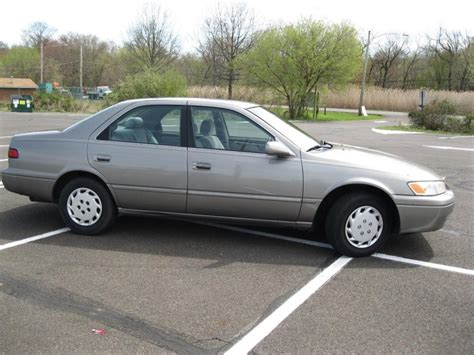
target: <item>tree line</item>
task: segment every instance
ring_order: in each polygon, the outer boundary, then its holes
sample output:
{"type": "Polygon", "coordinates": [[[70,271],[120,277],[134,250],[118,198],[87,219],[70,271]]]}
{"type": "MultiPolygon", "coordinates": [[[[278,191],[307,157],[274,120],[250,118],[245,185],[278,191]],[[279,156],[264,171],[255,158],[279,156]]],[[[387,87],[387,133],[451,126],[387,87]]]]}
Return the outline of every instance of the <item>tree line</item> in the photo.
{"type": "MultiPolygon", "coordinates": [[[[79,59],[81,47],[83,58],[83,86],[109,85],[113,86],[144,72],[158,73],[170,78],[174,76],[192,86],[212,85],[226,87],[230,99],[233,95],[233,88],[237,84],[271,88],[288,102],[291,118],[301,112],[308,94],[322,88],[360,82],[363,57],[366,44],[354,27],[346,23],[330,24],[305,18],[294,24],[260,27],[252,10],[242,4],[219,5],[204,21],[196,50],[192,53],[181,53],[177,32],[170,21],[166,9],[152,4],[146,4],[129,29],[122,45],[104,41],[96,36],[74,33],[59,34],[46,23],[36,22],[24,30],[22,45],[8,47],[0,41],[0,77],[29,77],[39,83],[41,67],[40,63],[41,47],[43,48],[43,82],[58,81],[65,87],[79,86],[79,59]]],[[[467,34],[440,29],[436,35],[416,44],[411,40],[399,35],[388,35],[371,44],[367,79],[370,84],[386,88],[410,89],[424,87],[436,89],[464,91],[474,89],[474,39],[467,34]]]]}

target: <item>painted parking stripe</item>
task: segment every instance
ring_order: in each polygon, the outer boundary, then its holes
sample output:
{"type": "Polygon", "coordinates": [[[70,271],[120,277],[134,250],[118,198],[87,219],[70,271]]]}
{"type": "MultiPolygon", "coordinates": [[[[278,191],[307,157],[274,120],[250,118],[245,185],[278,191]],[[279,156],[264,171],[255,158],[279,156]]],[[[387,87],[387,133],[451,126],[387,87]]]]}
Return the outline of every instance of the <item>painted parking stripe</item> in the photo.
{"type": "Polygon", "coordinates": [[[318,247],[330,249],[333,249],[331,245],[324,243],[308,240],[302,239],[286,236],[260,231],[239,227],[209,222],[193,221],[193,223],[209,226],[217,228],[223,229],[250,234],[262,236],[269,238],[282,240],[315,246],[318,247]]]}
{"type": "Polygon", "coordinates": [[[0,136],[0,139],[3,139],[12,138],[12,136],[0,136]]]}
{"type": "Polygon", "coordinates": [[[50,237],[70,231],[70,229],[68,228],[62,228],[57,230],[49,232],[35,236],[12,242],[1,245],[0,246],[0,251],[14,247],[24,244],[32,242],[37,240],[44,239],[50,237]]]}
{"type": "Polygon", "coordinates": [[[437,137],[440,139],[452,139],[469,138],[474,138],[474,136],[470,135],[471,136],[464,135],[466,136],[451,136],[437,137]]]}
{"type": "Polygon", "coordinates": [[[468,151],[474,151],[474,149],[472,148],[461,148],[457,147],[441,146],[423,145],[423,147],[431,148],[435,149],[450,150],[468,151]]]}
{"type": "Polygon", "coordinates": [[[3,182],[0,181],[0,188],[4,188],[3,182]]]}
{"type": "Polygon", "coordinates": [[[353,258],[342,256],[339,258],[310,281],[261,322],[250,331],[241,339],[227,351],[223,354],[230,355],[236,355],[245,354],[249,352],[267,336],[282,322],[327,282],[343,269],[353,258]]]}
{"type": "Polygon", "coordinates": [[[9,160],[8,159],[0,159],[0,162],[4,162],[9,160]]]}
{"type": "Polygon", "coordinates": [[[411,134],[424,134],[424,132],[414,132],[410,131],[392,130],[388,130],[382,129],[372,128],[372,131],[376,133],[387,135],[392,135],[411,134]]]}
{"type": "Polygon", "coordinates": [[[474,276],[474,270],[456,267],[440,264],[423,261],[385,254],[375,253],[372,257],[404,263],[414,265],[422,266],[435,269],[459,273],[467,275],[474,276]]]}
{"type": "MultiPolygon", "coordinates": [[[[371,256],[375,258],[389,260],[402,263],[425,267],[462,274],[467,275],[474,276],[474,270],[470,269],[457,267],[441,264],[423,261],[380,253],[376,253],[371,256]]],[[[301,239],[293,237],[279,235],[271,233],[256,231],[250,229],[232,226],[222,225],[215,223],[199,222],[199,224],[207,225],[219,228],[226,229],[251,234],[262,236],[270,238],[283,240],[297,243],[310,245],[329,249],[333,249],[331,245],[324,243],[301,239]]]]}
{"type": "Polygon", "coordinates": [[[9,147],[9,145],[0,145],[0,149],[1,148],[9,147]]]}

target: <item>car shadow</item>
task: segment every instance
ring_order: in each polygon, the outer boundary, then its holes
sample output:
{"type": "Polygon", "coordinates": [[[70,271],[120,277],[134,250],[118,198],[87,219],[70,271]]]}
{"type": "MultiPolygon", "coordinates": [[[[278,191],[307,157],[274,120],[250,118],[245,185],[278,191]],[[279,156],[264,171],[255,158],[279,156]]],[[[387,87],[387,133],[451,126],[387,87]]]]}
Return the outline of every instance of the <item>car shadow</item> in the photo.
{"type": "MultiPolygon", "coordinates": [[[[32,243],[87,249],[106,250],[142,254],[148,254],[214,260],[207,268],[217,268],[236,262],[280,265],[319,266],[323,267],[338,257],[337,253],[331,250],[291,241],[280,240],[238,231],[231,231],[220,227],[161,217],[120,216],[110,230],[98,236],[89,236],[77,235],[71,232],[65,234],[60,237],[53,237],[39,240],[32,243]]],[[[58,213],[57,206],[52,204],[32,203],[0,213],[0,239],[7,241],[15,241],[64,227],[58,213]]],[[[433,258],[433,250],[422,234],[393,237],[383,249],[382,253],[407,257],[413,253],[419,260],[428,261],[433,258]]],[[[267,232],[277,235],[287,236],[300,240],[311,240],[327,243],[323,237],[318,237],[311,233],[293,229],[267,228],[247,226],[244,229],[267,232]]],[[[391,262],[387,262],[393,268],[417,267],[417,266],[391,262]]]]}

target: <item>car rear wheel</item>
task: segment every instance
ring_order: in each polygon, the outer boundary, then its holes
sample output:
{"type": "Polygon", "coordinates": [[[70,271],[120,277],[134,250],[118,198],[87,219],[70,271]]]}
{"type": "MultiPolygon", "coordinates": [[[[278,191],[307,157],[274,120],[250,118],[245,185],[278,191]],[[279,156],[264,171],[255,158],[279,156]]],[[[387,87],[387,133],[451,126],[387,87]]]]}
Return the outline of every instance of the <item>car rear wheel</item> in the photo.
{"type": "Polygon", "coordinates": [[[353,193],[340,197],[331,207],[328,213],[325,226],[326,234],[329,241],[338,252],[347,256],[358,257],[368,256],[379,250],[386,241],[391,236],[392,217],[384,199],[374,194],[369,193],[353,193]]]}
{"type": "Polygon", "coordinates": [[[65,185],[60,194],[59,201],[59,208],[60,214],[63,220],[72,231],[81,234],[92,235],[101,233],[111,226],[115,220],[117,213],[117,209],[110,193],[101,183],[89,178],[78,178],[71,181],[65,185]]]}

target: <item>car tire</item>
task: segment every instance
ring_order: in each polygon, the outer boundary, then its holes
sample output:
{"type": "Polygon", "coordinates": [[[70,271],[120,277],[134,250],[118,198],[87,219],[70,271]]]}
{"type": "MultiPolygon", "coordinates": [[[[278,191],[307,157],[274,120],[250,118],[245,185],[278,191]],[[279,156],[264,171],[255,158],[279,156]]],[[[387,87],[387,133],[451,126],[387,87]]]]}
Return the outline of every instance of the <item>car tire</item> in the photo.
{"type": "Polygon", "coordinates": [[[368,256],[380,250],[392,233],[391,229],[393,217],[390,215],[388,206],[384,199],[377,195],[364,192],[358,193],[350,193],[339,198],[330,208],[326,219],[325,228],[326,236],[331,245],[341,254],[352,257],[363,257],[368,256]]]}
{"type": "Polygon", "coordinates": [[[110,193],[106,187],[95,179],[85,178],[77,178],[71,181],[64,186],[60,193],[58,204],[61,217],[68,227],[75,233],[87,235],[96,235],[108,229],[115,221],[117,214],[117,209],[114,201],[110,193]]]}

